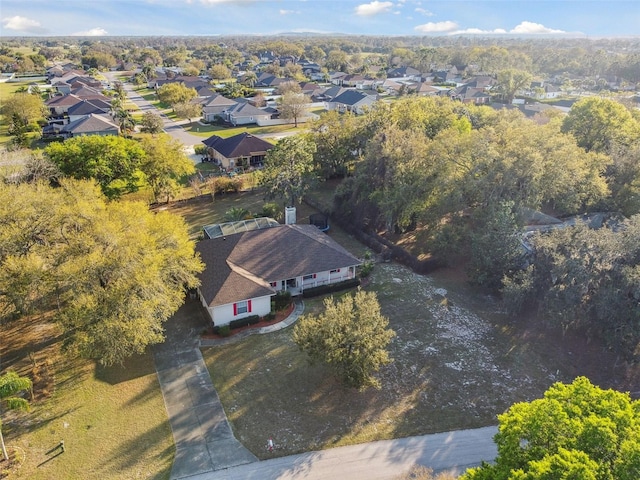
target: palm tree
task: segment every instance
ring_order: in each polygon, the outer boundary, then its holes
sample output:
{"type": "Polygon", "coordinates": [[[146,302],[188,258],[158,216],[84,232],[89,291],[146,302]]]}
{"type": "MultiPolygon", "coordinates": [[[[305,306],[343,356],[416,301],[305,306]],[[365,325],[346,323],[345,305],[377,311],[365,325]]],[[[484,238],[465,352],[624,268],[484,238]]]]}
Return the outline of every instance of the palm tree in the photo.
{"type": "MultiPolygon", "coordinates": [[[[16,410],[29,411],[29,402],[25,399],[15,395],[26,390],[31,390],[32,386],[32,381],[27,377],[21,377],[13,371],[9,371],[0,377],[0,412],[1,414],[3,403],[8,410],[16,410]]],[[[2,424],[0,419],[0,443],[4,460],[7,461],[9,460],[1,430],[2,424]]]]}
{"type": "Polygon", "coordinates": [[[247,86],[247,87],[252,88],[254,87],[257,81],[257,76],[255,72],[251,71],[245,74],[243,83],[247,86]]]}
{"type": "Polygon", "coordinates": [[[242,207],[234,207],[224,213],[224,220],[227,222],[239,221],[251,218],[250,212],[242,207]]]}

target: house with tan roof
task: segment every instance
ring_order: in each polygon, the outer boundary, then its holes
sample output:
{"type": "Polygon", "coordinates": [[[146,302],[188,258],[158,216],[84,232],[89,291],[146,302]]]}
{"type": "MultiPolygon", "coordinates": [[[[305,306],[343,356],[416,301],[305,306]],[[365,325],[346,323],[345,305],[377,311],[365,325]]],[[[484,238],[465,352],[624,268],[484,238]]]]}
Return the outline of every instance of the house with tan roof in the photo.
{"type": "Polygon", "coordinates": [[[362,263],[330,237],[313,225],[271,225],[265,228],[220,236],[200,241],[195,247],[205,265],[205,269],[199,276],[201,283],[198,292],[201,301],[215,326],[223,326],[234,320],[253,315],[264,316],[271,312],[271,297],[279,291],[288,291],[297,296],[309,288],[337,283],[356,278],[356,267],[362,263]]]}

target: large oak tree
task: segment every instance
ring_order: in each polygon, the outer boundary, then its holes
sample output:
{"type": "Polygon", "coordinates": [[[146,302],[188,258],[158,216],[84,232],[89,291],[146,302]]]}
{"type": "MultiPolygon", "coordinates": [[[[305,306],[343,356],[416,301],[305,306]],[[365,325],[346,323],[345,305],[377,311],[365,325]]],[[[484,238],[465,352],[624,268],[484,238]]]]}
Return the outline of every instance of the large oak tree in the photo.
{"type": "Polygon", "coordinates": [[[183,220],[167,212],[150,212],[145,204],[134,202],[108,202],[91,183],[66,179],[58,189],[41,184],[0,185],[0,284],[0,312],[6,318],[17,318],[34,311],[53,311],[64,332],[64,346],[71,352],[95,359],[106,365],[122,362],[127,356],[144,351],[147,346],[163,341],[163,324],[183,303],[186,289],[197,286],[196,273],[202,270],[202,264],[196,256],[183,220]]]}

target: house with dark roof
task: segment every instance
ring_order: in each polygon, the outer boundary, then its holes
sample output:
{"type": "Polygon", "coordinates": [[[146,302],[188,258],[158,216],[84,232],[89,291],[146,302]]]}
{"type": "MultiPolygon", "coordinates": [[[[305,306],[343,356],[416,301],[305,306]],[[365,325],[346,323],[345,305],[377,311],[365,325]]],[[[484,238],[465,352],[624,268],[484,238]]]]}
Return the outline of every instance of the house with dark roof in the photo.
{"type": "Polygon", "coordinates": [[[73,137],[91,135],[119,135],[120,131],[119,126],[112,122],[108,117],[94,114],[90,114],[68,124],[63,126],[58,133],[66,137],[73,137]]]}
{"type": "Polygon", "coordinates": [[[73,122],[91,114],[102,115],[108,115],[111,109],[109,105],[104,106],[104,102],[100,102],[99,100],[83,100],[68,108],[67,113],[69,117],[69,123],[73,122]]]}
{"type": "Polygon", "coordinates": [[[234,320],[253,315],[265,316],[271,311],[271,297],[279,291],[289,291],[294,295],[298,295],[308,288],[336,283],[356,277],[356,267],[362,263],[336,242],[313,225],[282,225],[268,228],[243,232],[200,241],[195,247],[206,267],[199,276],[201,284],[198,290],[200,299],[215,326],[223,326],[234,320]]]}
{"type": "Polygon", "coordinates": [[[420,81],[422,75],[420,71],[412,67],[405,66],[403,67],[392,68],[387,71],[387,78],[392,79],[407,79],[415,81],[420,81]]]}
{"type": "Polygon", "coordinates": [[[208,147],[208,156],[217,164],[226,169],[233,169],[239,166],[248,167],[262,167],[266,153],[275,146],[274,145],[251,134],[245,132],[228,138],[222,138],[216,135],[210,137],[202,142],[208,147]]]}
{"type": "Polygon", "coordinates": [[[377,95],[367,95],[367,94],[357,90],[346,90],[334,98],[327,102],[325,102],[325,108],[328,110],[337,110],[342,113],[349,112],[356,114],[363,114],[365,110],[373,105],[377,100],[377,95]]]}

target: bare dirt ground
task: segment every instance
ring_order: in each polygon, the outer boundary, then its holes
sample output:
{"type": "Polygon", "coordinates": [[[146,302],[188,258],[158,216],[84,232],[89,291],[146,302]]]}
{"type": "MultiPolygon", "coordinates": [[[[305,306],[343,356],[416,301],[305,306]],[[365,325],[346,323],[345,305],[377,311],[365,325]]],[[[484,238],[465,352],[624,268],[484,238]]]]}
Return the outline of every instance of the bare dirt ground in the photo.
{"type": "MultiPolygon", "coordinates": [[[[367,288],[377,293],[383,311],[397,335],[390,346],[393,363],[380,370],[381,389],[360,392],[342,387],[322,365],[310,365],[291,340],[290,329],[271,335],[251,338],[234,345],[204,350],[213,380],[239,439],[258,456],[264,456],[264,441],[271,436],[282,446],[277,455],[374,440],[497,424],[497,416],[514,403],[538,398],[555,381],[570,381],[583,374],[600,386],[635,392],[639,387],[637,370],[616,361],[615,356],[594,342],[587,343],[578,336],[566,336],[530,326],[525,318],[510,318],[502,312],[495,298],[469,289],[454,275],[442,272],[434,277],[419,275],[400,265],[392,263],[377,264],[367,288]]],[[[307,301],[307,313],[319,312],[321,300],[307,301]]]]}

